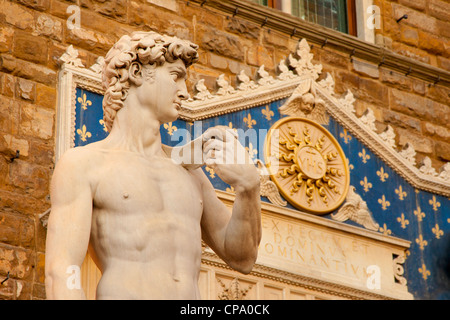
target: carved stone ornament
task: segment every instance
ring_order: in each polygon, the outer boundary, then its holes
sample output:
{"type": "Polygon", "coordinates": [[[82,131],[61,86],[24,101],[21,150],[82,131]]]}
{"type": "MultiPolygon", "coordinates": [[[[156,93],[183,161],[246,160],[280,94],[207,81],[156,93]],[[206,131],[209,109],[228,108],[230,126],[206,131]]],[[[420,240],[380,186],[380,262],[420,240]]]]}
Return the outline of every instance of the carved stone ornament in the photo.
{"type": "Polygon", "coordinates": [[[287,202],[283,200],[275,183],[271,180],[267,169],[260,159],[256,160],[257,166],[260,176],[260,195],[265,197],[272,203],[283,207],[287,205],[287,202]]]}
{"type": "Polygon", "coordinates": [[[279,108],[280,113],[284,115],[295,116],[306,118],[317,122],[320,124],[328,124],[329,118],[326,113],[325,102],[320,98],[316,95],[316,91],[312,86],[312,80],[306,80],[301,83],[294,91],[290,98],[286,102],[284,105],[279,108]]]}
{"type": "Polygon", "coordinates": [[[336,139],[323,127],[313,121],[298,117],[286,117],[276,122],[270,130],[265,143],[265,161],[272,179],[278,187],[282,195],[294,206],[299,209],[309,211],[316,214],[323,214],[328,213],[338,208],[346,198],[350,180],[348,166],[344,153],[336,139]]]}
{"type": "Polygon", "coordinates": [[[352,186],[350,186],[346,201],[338,211],[336,214],[332,214],[331,217],[334,220],[342,222],[349,220],[357,223],[370,230],[378,231],[380,225],[374,220],[366,202],[355,192],[355,188],[352,186]]]}
{"type": "Polygon", "coordinates": [[[407,281],[405,277],[404,279],[404,269],[403,265],[405,261],[405,257],[402,255],[400,255],[393,259],[393,266],[394,276],[397,282],[403,286],[405,286],[407,285],[407,281]]]}
{"type": "Polygon", "coordinates": [[[72,45],[70,45],[67,49],[65,53],[61,56],[59,60],[63,62],[63,63],[67,65],[71,65],[75,67],[84,68],[84,66],[81,61],[78,57],[78,50],[74,49],[72,45]]]}
{"type": "Polygon", "coordinates": [[[218,278],[217,279],[217,280],[223,289],[223,291],[222,292],[218,294],[218,299],[221,300],[244,300],[248,292],[252,287],[252,285],[245,289],[241,289],[239,281],[237,277],[233,279],[228,287],[218,278]]]}
{"type": "Polygon", "coordinates": [[[438,174],[434,168],[432,166],[432,162],[430,158],[429,157],[425,157],[422,162],[422,166],[419,168],[420,172],[424,173],[426,175],[437,176],[438,174]]]}

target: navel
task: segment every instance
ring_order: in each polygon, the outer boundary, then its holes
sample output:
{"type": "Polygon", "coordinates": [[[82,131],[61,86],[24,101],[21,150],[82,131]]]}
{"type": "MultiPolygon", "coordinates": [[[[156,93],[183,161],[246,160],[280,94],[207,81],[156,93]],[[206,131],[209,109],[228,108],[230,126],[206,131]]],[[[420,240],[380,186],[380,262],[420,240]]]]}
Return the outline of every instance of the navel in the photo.
{"type": "Polygon", "coordinates": [[[129,198],[129,194],[126,192],[124,192],[123,195],[123,199],[128,199],[129,198]]]}

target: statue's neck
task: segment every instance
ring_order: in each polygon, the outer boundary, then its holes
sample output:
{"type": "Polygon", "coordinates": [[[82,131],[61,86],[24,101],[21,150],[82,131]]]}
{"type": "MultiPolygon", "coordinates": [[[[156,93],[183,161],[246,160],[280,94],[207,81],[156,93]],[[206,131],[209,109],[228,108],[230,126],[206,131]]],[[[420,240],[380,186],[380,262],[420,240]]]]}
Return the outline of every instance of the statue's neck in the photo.
{"type": "Polygon", "coordinates": [[[129,103],[124,105],[124,107],[117,112],[112,129],[107,139],[108,146],[112,148],[125,150],[138,153],[145,157],[149,157],[162,154],[160,128],[160,122],[153,116],[151,112],[147,112],[138,108],[130,107],[129,103]]]}

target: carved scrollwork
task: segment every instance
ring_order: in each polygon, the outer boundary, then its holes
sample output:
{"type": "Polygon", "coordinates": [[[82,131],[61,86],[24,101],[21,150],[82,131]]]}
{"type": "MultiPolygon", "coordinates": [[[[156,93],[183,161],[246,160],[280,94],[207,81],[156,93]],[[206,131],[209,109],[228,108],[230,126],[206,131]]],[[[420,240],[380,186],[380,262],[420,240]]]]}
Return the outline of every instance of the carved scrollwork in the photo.
{"type": "Polygon", "coordinates": [[[405,258],[403,255],[399,255],[393,259],[393,266],[394,276],[397,282],[404,286],[408,285],[407,284],[407,282],[406,278],[403,277],[404,271],[403,263],[405,262],[405,258]]]}

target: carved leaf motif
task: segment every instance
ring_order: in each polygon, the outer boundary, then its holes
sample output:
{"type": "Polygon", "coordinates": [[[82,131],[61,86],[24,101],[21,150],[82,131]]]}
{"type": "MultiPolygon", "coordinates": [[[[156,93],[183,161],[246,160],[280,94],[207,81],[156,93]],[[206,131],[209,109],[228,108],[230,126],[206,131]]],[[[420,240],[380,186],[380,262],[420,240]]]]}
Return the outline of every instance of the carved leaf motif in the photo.
{"type": "Polygon", "coordinates": [[[353,94],[350,90],[346,90],[348,91],[339,99],[338,100],[343,108],[348,112],[353,113],[355,112],[354,106],[353,105],[356,100],[355,99],[353,94]]]}
{"type": "Polygon", "coordinates": [[[241,289],[239,281],[237,277],[233,279],[228,287],[218,278],[217,279],[217,280],[223,289],[223,290],[218,296],[219,300],[244,300],[244,299],[248,292],[252,287],[252,285],[245,289],[241,289]]]}
{"type": "Polygon", "coordinates": [[[373,112],[372,109],[368,108],[360,118],[359,118],[362,123],[371,130],[376,132],[375,121],[376,120],[373,112]]]}
{"type": "Polygon", "coordinates": [[[439,173],[439,178],[443,179],[441,180],[449,181],[450,179],[450,162],[448,162],[440,168],[439,173]]]}
{"type": "Polygon", "coordinates": [[[269,75],[269,73],[264,69],[264,65],[260,65],[262,66],[258,69],[257,74],[259,79],[258,80],[258,84],[261,85],[268,85],[274,83],[275,81],[273,77],[269,75]]]}
{"type": "Polygon", "coordinates": [[[294,69],[298,75],[309,75],[315,80],[318,78],[322,70],[322,65],[318,64],[316,65],[312,63],[313,56],[310,52],[310,47],[306,40],[302,39],[298,44],[296,54],[299,59],[295,58],[291,53],[288,57],[288,62],[290,67],[294,69]]]}
{"type": "Polygon", "coordinates": [[[95,72],[96,73],[101,74],[104,66],[105,62],[103,57],[98,57],[95,64],[92,65],[89,69],[95,72]]]}
{"type": "Polygon", "coordinates": [[[278,76],[278,79],[281,80],[286,80],[295,78],[295,77],[294,73],[290,70],[286,64],[286,62],[283,58],[278,65],[278,71],[280,72],[278,76]]]}
{"type": "Polygon", "coordinates": [[[432,166],[432,163],[430,158],[426,156],[422,162],[422,166],[419,168],[420,172],[421,172],[427,175],[436,176],[438,175],[436,171],[432,166]]]}
{"type": "Polygon", "coordinates": [[[200,79],[197,83],[195,87],[195,88],[197,92],[194,97],[195,100],[200,100],[202,101],[207,99],[212,98],[212,94],[209,91],[204,83],[205,79],[200,79]]]}
{"type": "Polygon", "coordinates": [[[386,129],[386,130],[379,134],[380,138],[387,143],[390,147],[395,148],[395,133],[393,129],[389,124],[386,129]]]}
{"type": "Polygon", "coordinates": [[[250,80],[250,78],[246,75],[244,70],[243,69],[237,77],[240,83],[238,87],[239,90],[244,90],[253,89],[257,88],[257,84],[254,83],[254,81],[250,80]]]}
{"type": "Polygon", "coordinates": [[[334,90],[335,82],[333,78],[330,73],[327,73],[327,74],[326,78],[318,82],[318,84],[319,84],[326,89],[332,94],[334,93],[334,90]]]}
{"type": "Polygon", "coordinates": [[[416,153],[414,148],[411,144],[407,143],[406,143],[402,151],[399,152],[401,156],[407,160],[411,165],[415,166],[416,162],[415,159],[416,153]]]}
{"type": "Polygon", "coordinates": [[[235,93],[235,89],[231,86],[225,78],[225,74],[221,74],[218,78],[216,82],[218,87],[217,95],[228,95],[234,93],[235,93]]]}
{"type": "Polygon", "coordinates": [[[81,61],[78,57],[78,50],[76,50],[71,44],[67,49],[65,53],[60,57],[60,60],[67,64],[72,65],[76,67],[84,68],[84,66],[81,61]]]}

